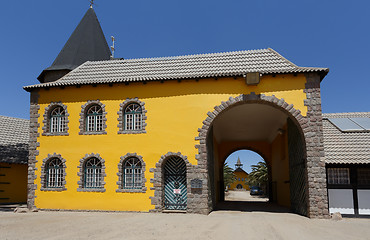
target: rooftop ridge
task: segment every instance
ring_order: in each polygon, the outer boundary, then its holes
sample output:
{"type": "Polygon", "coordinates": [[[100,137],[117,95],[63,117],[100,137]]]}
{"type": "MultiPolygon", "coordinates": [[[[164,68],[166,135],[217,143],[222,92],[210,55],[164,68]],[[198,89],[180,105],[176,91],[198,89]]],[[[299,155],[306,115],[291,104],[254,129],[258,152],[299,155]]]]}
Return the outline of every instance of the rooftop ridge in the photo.
{"type": "Polygon", "coordinates": [[[15,117],[10,116],[0,115],[0,118],[7,118],[20,120],[29,121],[29,119],[27,119],[15,117]]]}
{"type": "Polygon", "coordinates": [[[328,118],[337,116],[338,117],[351,117],[348,115],[359,115],[366,116],[366,114],[369,118],[370,116],[370,112],[342,112],[338,113],[324,113],[322,114],[323,118],[328,118]]]}
{"type": "MultiPolygon", "coordinates": [[[[270,49],[265,48],[267,49],[260,49],[242,50],[228,51],[222,52],[202,53],[193,54],[177,55],[168,56],[156,57],[147,57],[137,58],[117,59],[110,59],[106,60],[88,61],[83,64],[90,63],[94,63],[113,62],[115,61],[120,62],[131,61],[146,60],[150,61],[157,60],[173,60],[177,58],[183,57],[187,58],[204,56],[223,55],[231,54],[236,53],[245,53],[262,52],[266,52],[270,49]]],[[[286,60],[283,56],[282,58],[286,60]]]]}

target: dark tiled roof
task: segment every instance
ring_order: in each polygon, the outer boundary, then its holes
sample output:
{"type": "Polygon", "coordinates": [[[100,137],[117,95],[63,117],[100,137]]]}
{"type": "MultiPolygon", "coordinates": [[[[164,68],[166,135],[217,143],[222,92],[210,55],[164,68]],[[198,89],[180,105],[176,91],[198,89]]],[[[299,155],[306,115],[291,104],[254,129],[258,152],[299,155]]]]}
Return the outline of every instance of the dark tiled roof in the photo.
{"type": "Polygon", "coordinates": [[[87,61],[104,60],[110,59],[111,53],[100,25],[94,10],[90,7],[72,34],[55,60],[51,66],[43,71],[38,78],[40,82],[44,82],[44,76],[48,71],[61,70],[72,70],[79,66],[87,61]]]}
{"type": "Polygon", "coordinates": [[[12,163],[27,164],[28,160],[28,152],[29,130],[29,120],[10,117],[0,116],[0,162],[12,163]]]}
{"type": "Polygon", "coordinates": [[[251,72],[259,72],[263,74],[295,73],[316,72],[321,73],[322,79],[328,72],[329,68],[299,67],[292,63],[272,49],[267,49],[206,54],[178,56],[174,57],[148,58],[119,60],[93,61],[86,62],[57,81],[29,86],[23,87],[27,90],[34,88],[60,86],[92,84],[128,82],[185,79],[231,76],[239,76],[251,72]]]}
{"type": "Polygon", "coordinates": [[[351,113],[339,113],[323,114],[323,125],[324,143],[325,155],[326,163],[351,164],[361,164],[370,163],[370,132],[342,132],[329,121],[328,118],[337,118],[360,117],[370,117],[370,112],[355,112],[351,113]]]}

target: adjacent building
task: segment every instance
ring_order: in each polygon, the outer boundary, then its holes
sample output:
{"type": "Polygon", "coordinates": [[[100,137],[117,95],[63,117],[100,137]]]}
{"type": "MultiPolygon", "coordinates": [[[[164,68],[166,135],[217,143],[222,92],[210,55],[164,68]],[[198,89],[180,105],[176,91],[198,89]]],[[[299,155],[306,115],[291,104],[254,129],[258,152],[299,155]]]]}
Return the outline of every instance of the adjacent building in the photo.
{"type": "Polygon", "coordinates": [[[28,162],[29,120],[10,117],[0,116],[0,204],[23,203],[27,203],[27,178],[28,168],[27,164],[28,162]]]}
{"type": "Polygon", "coordinates": [[[341,113],[323,114],[323,119],[324,141],[326,163],[329,206],[330,213],[339,212],[344,215],[357,216],[370,216],[370,112],[356,112],[352,113],[341,113]]]}

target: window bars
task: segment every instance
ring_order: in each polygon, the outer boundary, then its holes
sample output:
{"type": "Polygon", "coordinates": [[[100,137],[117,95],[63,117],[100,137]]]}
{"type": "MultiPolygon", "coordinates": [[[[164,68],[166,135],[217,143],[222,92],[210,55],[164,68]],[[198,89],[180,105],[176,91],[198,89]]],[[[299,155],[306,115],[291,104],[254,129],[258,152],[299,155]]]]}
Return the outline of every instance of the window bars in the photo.
{"type": "Polygon", "coordinates": [[[66,130],[66,125],[65,110],[61,107],[57,107],[53,109],[50,114],[50,132],[52,133],[61,132],[65,132],[66,130]]]}
{"type": "Polygon", "coordinates": [[[124,113],[124,119],[125,121],[124,126],[124,130],[142,130],[142,109],[140,105],[135,103],[131,103],[125,108],[124,113]]]}
{"type": "Polygon", "coordinates": [[[86,161],[84,171],[84,187],[87,188],[102,188],[103,186],[102,181],[103,183],[102,168],[102,164],[100,160],[96,158],[91,158],[86,161]]]}
{"type": "Polygon", "coordinates": [[[86,131],[91,132],[96,132],[103,131],[103,114],[101,106],[97,105],[93,105],[88,109],[86,117],[86,131]]]}
{"type": "Polygon", "coordinates": [[[46,177],[45,175],[46,181],[46,188],[62,188],[63,186],[63,175],[64,173],[63,164],[61,160],[57,158],[54,158],[49,161],[46,168],[46,177]]]}
{"type": "Polygon", "coordinates": [[[350,184],[350,181],[349,168],[328,168],[328,184],[350,184]]]}
{"type": "Polygon", "coordinates": [[[123,183],[122,185],[124,189],[138,189],[142,188],[142,168],[140,160],[134,157],[133,157],[126,160],[124,165],[123,168],[123,173],[124,175],[122,179],[123,179],[123,183]]]}

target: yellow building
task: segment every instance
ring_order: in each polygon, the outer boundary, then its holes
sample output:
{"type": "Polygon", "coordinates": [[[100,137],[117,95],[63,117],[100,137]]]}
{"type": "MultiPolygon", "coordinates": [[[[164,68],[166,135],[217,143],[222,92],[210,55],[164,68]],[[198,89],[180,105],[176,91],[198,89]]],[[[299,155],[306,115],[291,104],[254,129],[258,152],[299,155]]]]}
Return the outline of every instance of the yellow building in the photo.
{"type": "Polygon", "coordinates": [[[28,151],[29,129],[29,120],[4,116],[0,116],[0,205],[19,203],[27,203],[27,171],[28,151]]]}
{"type": "Polygon", "coordinates": [[[241,162],[239,156],[237,162],[235,165],[235,169],[233,173],[234,173],[235,177],[235,181],[231,184],[230,185],[230,190],[249,190],[249,187],[247,183],[246,182],[248,179],[248,173],[246,172],[242,169],[243,165],[241,162]]]}
{"type": "Polygon", "coordinates": [[[40,84],[24,87],[31,95],[31,124],[28,196],[29,208],[54,209],[132,211],[150,211],[179,210],[196,213],[209,214],[224,197],[222,167],[227,156],[237,149],[249,149],[258,152],[268,164],[274,184],[276,201],[282,204],[288,203],[294,212],[313,217],[327,216],[327,199],[325,187],[325,168],[322,162],[322,145],[320,83],[329,70],[325,68],[298,67],[270,48],[257,50],[158,58],[130,59],[110,59],[110,52],[93,9],[90,8],[52,65],[39,76],[40,84]],[[94,38],[82,38],[83,34],[94,34],[94,38]]]}

